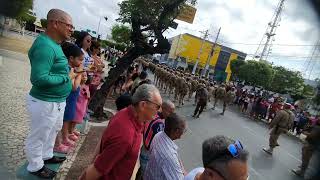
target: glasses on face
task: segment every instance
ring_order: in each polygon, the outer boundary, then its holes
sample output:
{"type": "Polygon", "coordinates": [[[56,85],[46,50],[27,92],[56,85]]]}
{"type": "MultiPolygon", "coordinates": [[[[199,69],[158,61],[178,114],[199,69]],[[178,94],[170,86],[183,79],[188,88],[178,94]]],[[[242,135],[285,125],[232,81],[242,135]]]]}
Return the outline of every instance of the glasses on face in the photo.
{"type": "Polygon", "coordinates": [[[71,24],[58,20],[56,20],[56,21],[65,25],[70,29],[73,30],[76,28],[71,24]]]}
{"type": "Polygon", "coordinates": [[[148,100],[142,100],[148,102],[152,104],[156,105],[156,110],[159,110],[161,107],[162,106],[152,101],[148,100]]]}
{"type": "Polygon", "coordinates": [[[91,40],[89,39],[85,40],[89,43],[91,43],[91,40]]]}

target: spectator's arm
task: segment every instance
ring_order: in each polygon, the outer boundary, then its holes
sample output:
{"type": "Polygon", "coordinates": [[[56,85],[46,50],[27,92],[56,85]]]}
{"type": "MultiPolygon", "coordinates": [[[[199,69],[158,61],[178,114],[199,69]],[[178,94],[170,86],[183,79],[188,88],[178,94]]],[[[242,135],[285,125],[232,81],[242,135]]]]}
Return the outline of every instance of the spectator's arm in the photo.
{"type": "Polygon", "coordinates": [[[42,47],[34,48],[30,55],[31,63],[32,66],[31,71],[31,83],[36,86],[41,87],[50,87],[58,85],[65,83],[69,81],[69,77],[57,74],[53,74],[50,72],[52,67],[54,63],[55,54],[52,48],[50,47],[44,46],[42,47]]]}

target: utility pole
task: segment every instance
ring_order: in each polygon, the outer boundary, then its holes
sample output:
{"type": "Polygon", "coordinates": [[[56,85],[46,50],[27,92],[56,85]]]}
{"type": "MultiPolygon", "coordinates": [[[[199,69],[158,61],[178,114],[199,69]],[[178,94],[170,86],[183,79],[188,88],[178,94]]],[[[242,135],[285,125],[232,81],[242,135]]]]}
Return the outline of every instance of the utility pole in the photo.
{"type": "Polygon", "coordinates": [[[205,68],[203,70],[201,74],[201,76],[205,76],[207,72],[208,69],[209,71],[210,61],[211,59],[214,54],[216,45],[217,43],[217,41],[219,37],[221,29],[221,27],[220,27],[217,34],[215,41],[213,45],[210,54],[209,52],[208,58],[206,62],[205,68]]]}
{"type": "Polygon", "coordinates": [[[208,36],[208,31],[210,30],[206,30],[205,33],[204,37],[202,41],[200,49],[198,55],[197,59],[192,71],[192,74],[195,74],[197,68],[200,58],[200,57],[202,53],[204,44],[208,36]]]}
{"type": "Polygon", "coordinates": [[[268,26],[272,28],[270,29],[269,33],[268,30],[265,35],[267,36],[267,39],[264,45],[264,47],[261,53],[259,60],[264,60],[266,53],[269,54],[268,49],[270,49],[271,44],[270,41],[272,37],[276,35],[275,32],[277,26],[279,26],[280,19],[281,13],[283,9],[285,0],[280,0],[280,2],[276,10],[275,15],[274,17],[276,17],[272,20],[273,21],[268,23],[268,26]]]}
{"type": "Polygon", "coordinates": [[[100,18],[97,31],[96,38],[98,38],[99,30],[100,29],[101,17],[100,18]]]}

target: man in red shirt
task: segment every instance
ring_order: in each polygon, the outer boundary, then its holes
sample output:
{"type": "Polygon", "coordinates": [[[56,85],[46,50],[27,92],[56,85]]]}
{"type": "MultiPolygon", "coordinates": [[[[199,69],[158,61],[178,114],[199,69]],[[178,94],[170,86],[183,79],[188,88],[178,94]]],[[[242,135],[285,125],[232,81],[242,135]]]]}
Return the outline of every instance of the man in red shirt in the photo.
{"type": "Polygon", "coordinates": [[[93,164],[89,166],[80,179],[85,180],[94,180],[98,179],[111,180],[128,180],[132,175],[138,156],[141,145],[142,137],[143,123],[149,120],[152,120],[161,106],[162,100],[159,91],[154,85],[145,84],[138,87],[135,93],[132,97],[132,105],[120,111],[110,120],[109,124],[104,133],[101,140],[100,150],[93,164]]]}

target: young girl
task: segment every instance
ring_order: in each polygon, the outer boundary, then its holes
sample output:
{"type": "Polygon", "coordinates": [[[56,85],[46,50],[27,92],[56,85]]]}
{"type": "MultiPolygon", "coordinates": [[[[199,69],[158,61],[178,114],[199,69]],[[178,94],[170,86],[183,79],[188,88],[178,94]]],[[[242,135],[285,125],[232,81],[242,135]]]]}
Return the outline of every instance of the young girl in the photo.
{"type": "Polygon", "coordinates": [[[83,53],[82,53],[80,48],[75,45],[71,43],[64,43],[62,46],[63,51],[68,60],[69,66],[71,72],[72,90],[66,100],[66,104],[63,122],[63,126],[61,132],[62,138],[62,142],[58,137],[56,140],[56,144],[54,150],[56,152],[66,153],[68,152],[70,148],[68,147],[74,146],[75,143],[71,140],[69,139],[70,133],[69,135],[69,131],[71,124],[71,120],[73,120],[75,116],[75,114],[77,98],[79,95],[80,88],[81,74],[83,70],[82,70],[81,66],[83,59],[83,53]]]}
{"type": "Polygon", "coordinates": [[[72,124],[69,130],[70,135],[70,139],[75,140],[79,138],[77,137],[81,134],[79,132],[75,130],[76,123],[77,124],[81,124],[85,115],[87,108],[89,98],[90,100],[90,95],[89,86],[91,82],[91,78],[87,78],[87,74],[85,73],[82,74],[82,75],[80,91],[79,97],[78,97],[76,105],[76,111],[74,119],[72,120],[72,124]]]}

